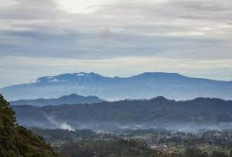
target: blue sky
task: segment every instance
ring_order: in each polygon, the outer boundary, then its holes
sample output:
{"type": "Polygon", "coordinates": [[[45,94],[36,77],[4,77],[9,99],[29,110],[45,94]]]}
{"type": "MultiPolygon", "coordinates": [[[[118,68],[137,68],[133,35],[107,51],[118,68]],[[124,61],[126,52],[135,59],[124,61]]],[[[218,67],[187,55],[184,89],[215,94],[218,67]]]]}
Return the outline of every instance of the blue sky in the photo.
{"type": "Polygon", "coordinates": [[[146,71],[152,71],[175,72],[190,76],[224,80],[232,80],[232,0],[226,0],[126,0],[47,0],[33,1],[29,0],[0,0],[0,79],[1,77],[0,88],[8,85],[27,82],[40,76],[47,75],[55,75],[61,73],[86,71],[84,72],[89,72],[93,71],[104,75],[115,76],[128,76],[146,71]]]}

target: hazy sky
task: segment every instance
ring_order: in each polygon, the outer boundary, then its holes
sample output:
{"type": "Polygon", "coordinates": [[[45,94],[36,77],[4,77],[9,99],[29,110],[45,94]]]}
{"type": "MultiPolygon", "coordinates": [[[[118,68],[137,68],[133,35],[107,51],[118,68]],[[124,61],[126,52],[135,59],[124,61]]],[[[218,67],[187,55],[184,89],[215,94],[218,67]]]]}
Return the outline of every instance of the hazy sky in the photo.
{"type": "Polygon", "coordinates": [[[36,0],[0,0],[0,88],[11,84],[27,82],[40,76],[84,71],[87,72],[93,71],[104,75],[115,76],[113,75],[127,76],[146,71],[152,71],[175,72],[191,76],[225,80],[232,80],[232,0],[36,0]]]}

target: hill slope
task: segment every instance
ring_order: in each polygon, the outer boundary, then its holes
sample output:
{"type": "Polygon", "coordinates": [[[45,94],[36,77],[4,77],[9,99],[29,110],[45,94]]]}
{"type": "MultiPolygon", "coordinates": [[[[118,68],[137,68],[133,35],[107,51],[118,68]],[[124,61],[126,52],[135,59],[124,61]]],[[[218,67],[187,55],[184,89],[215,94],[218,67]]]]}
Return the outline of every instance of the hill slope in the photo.
{"type": "Polygon", "coordinates": [[[138,98],[136,99],[150,98],[161,95],[168,98],[181,100],[192,99],[198,97],[215,97],[225,99],[232,99],[232,81],[219,81],[204,79],[187,77],[174,73],[147,72],[134,76],[125,78],[117,77],[107,77],[94,73],[85,73],[81,73],[69,74],[63,74],[55,76],[50,76],[38,78],[35,82],[31,83],[12,86],[7,87],[0,90],[9,100],[29,99],[46,98],[61,97],[59,96],[75,93],[82,95],[95,95],[100,97],[106,100],[114,100],[129,99],[138,98]]]}
{"type": "Polygon", "coordinates": [[[158,97],[148,100],[128,100],[112,102],[104,102],[96,104],[87,105],[71,105],[49,106],[40,107],[26,106],[13,106],[17,112],[17,116],[21,124],[33,127],[39,127],[62,128],[62,126],[70,126],[66,128],[76,128],[80,129],[85,128],[101,129],[130,128],[152,128],[161,127],[170,129],[191,130],[208,128],[217,129],[232,128],[232,101],[227,101],[219,99],[202,98],[186,101],[179,101],[169,100],[163,97],[158,97]]]}
{"type": "Polygon", "coordinates": [[[11,101],[10,104],[13,105],[26,105],[39,106],[54,105],[71,104],[89,104],[102,102],[102,100],[95,96],[88,96],[86,97],[74,94],[70,94],[72,95],[66,95],[58,98],[50,99],[39,99],[23,100],[11,101]]]}
{"type": "Polygon", "coordinates": [[[42,138],[36,136],[30,131],[23,127],[16,124],[16,121],[15,116],[13,111],[9,106],[8,102],[0,95],[0,156],[3,157],[35,157],[39,156],[48,157],[53,157],[57,156],[53,151],[51,147],[44,142],[42,138]]]}

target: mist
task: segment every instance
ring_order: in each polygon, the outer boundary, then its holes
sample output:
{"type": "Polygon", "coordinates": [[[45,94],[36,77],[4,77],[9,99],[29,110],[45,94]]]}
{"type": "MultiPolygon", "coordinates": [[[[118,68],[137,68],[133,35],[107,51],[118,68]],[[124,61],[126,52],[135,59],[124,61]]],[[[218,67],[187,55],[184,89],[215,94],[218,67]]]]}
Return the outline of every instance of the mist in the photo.
{"type": "Polygon", "coordinates": [[[50,124],[51,122],[51,126],[52,124],[54,128],[66,130],[70,131],[74,131],[76,130],[67,123],[68,122],[63,122],[57,121],[54,115],[49,116],[49,115],[44,112],[43,113],[43,114],[47,119],[50,124]]]}

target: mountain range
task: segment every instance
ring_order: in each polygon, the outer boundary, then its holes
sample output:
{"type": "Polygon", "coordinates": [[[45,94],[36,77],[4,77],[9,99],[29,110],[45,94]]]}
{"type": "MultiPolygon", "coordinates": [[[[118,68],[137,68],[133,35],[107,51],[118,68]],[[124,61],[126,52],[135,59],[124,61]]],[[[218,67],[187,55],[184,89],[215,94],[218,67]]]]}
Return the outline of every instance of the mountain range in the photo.
{"type": "Polygon", "coordinates": [[[54,105],[71,104],[89,104],[102,102],[104,100],[102,100],[95,96],[82,96],[74,94],[70,94],[72,95],[66,95],[58,98],[48,99],[41,99],[43,98],[37,99],[22,100],[12,101],[9,103],[12,105],[26,105],[39,106],[54,105]]]}
{"type": "Polygon", "coordinates": [[[89,73],[79,72],[81,73],[67,74],[63,74],[55,76],[47,76],[38,78],[37,80],[31,83],[10,86],[0,89],[0,93],[2,93],[8,100],[31,99],[45,98],[48,99],[74,93],[85,96],[90,95],[94,95],[106,100],[110,100],[133,99],[133,98],[140,99],[146,99],[161,95],[171,99],[182,100],[192,99],[198,97],[215,97],[223,99],[232,99],[232,81],[221,81],[198,78],[187,77],[176,73],[148,72],[133,76],[124,78],[120,77],[108,77],[104,76],[94,73],[89,73]]]}
{"type": "Polygon", "coordinates": [[[157,97],[149,100],[127,100],[111,102],[105,102],[90,104],[63,105],[55,106],[45,106],[41,107],[24,105],[22,106],[12,106],[17,114],[17,118],[20,124],[30,127],[51,128],[57,128],[73,130],[74,129],[94,129],[101,130],[118,129],[141,128],[145,129],[148,128],[154,128],[158,127],[177,130],[189,130],[193,131],[199,129],[232,129],[232,101],[227,101],[219,99],[207,98],[197,98],[192,100],[182,101],[169,100],[163,97],[157,97]]]}

